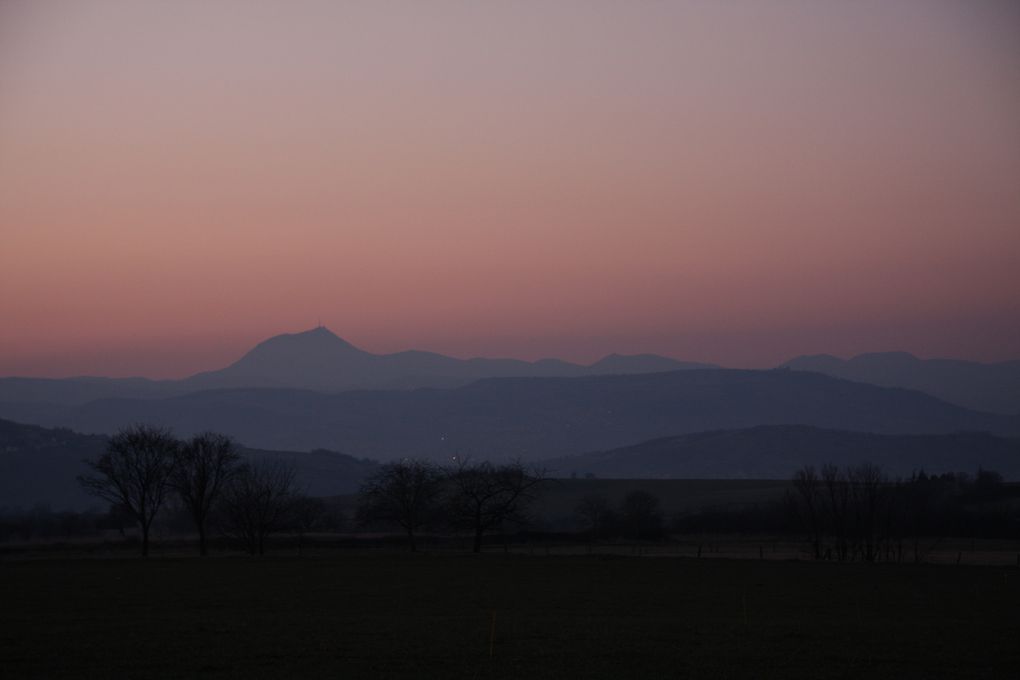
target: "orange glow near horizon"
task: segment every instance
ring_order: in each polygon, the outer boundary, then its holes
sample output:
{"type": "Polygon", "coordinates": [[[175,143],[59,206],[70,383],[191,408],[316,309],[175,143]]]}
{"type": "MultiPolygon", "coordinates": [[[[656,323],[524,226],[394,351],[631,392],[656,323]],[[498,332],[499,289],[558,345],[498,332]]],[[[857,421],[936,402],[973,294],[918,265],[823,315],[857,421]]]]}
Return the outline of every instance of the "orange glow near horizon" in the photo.
{"type": "Polygon", "coordinates": [[[798,354],[895,350],[989,361],[1020,358],[1020,8],[1007,2],[681,2],[646,4],[559,1],[539,4],[275,2],[57,2],[5,2],[0,13],[0,375],[177,377],[222,366],[265,337],[323,324],[367,351],[425,349],[460,356],[558,357],[588,363],[610,352],[650,352],[732,366],[768,367],[798,354]]]}

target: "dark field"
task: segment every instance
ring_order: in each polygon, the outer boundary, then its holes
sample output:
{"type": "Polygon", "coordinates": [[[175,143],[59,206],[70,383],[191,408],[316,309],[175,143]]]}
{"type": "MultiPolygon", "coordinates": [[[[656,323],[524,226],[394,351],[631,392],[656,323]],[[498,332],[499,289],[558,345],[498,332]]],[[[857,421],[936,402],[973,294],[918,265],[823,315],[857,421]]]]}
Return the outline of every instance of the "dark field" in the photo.
{"type": "Polygon", "coordinates": [[[6,678],[355,677],[412,678],[820,678],[951,678],[1013,677],[1020,663],[1020,572],[1017,568],[841,564],[671,558],[351,554],[326,558],[103,559],[10,561],[0,564],[0,676],[6,678]]]}

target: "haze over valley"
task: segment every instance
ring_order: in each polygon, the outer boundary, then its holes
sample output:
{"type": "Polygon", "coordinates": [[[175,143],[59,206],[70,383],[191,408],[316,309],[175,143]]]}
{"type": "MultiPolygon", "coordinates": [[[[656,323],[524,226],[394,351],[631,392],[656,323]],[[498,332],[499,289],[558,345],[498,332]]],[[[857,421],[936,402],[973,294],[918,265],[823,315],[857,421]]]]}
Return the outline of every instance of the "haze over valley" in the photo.
{"type": "Polygon", "coordinates": [[[378,355],[358,349],[324,327],[269,338],[227,367],[174,381],[139,378],[0,379],[0,418],[7,419],[2,457],[8,502],[82,505],[87,499],[73,481],[83,458],[102,449],[105,436],[137,423],[165,426],[184,437],[211,430],[229,435],[253,452],[266,451],[295,463],[308,489],[320,494],[352,492],[377,463],[414,457],[446,464],[458,457],[495,461],[519,460],[544,466],[558,474],[638,478],[784,479],[801,466],[839,462],[879,462],[898,475],[922,469],[938,473],[986,467],[1020,480],[1020,410],[1011,407],[1020,379],[1015,362],[995,364],[942,360],[919,360],[905,353],[871,354],[844,361],[829,357],[800,357],[768,370],[738,370],[650,355],[610,355],[588,366],[558,360],[456,359],[420,350],[378,355]],[[976,400],[995,409],[968,408],[976,400]]]}

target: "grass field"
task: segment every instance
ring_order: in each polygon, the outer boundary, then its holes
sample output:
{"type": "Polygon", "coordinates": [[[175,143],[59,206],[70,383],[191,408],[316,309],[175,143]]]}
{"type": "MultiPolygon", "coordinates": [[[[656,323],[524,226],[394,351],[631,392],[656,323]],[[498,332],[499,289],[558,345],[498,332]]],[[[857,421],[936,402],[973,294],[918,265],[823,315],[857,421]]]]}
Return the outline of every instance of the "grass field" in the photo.
{"type": "Polygon", "coordinates": [[[327,557],[275,558],[32,560],[0,562],[0,675],[4,678],[179,678],[183,677],[512,678],[975,678],[1012,677],[1020,663],[1020,568],[993,567],[833,564],[744,560],[577,556],[348,554],[327,557]]]}

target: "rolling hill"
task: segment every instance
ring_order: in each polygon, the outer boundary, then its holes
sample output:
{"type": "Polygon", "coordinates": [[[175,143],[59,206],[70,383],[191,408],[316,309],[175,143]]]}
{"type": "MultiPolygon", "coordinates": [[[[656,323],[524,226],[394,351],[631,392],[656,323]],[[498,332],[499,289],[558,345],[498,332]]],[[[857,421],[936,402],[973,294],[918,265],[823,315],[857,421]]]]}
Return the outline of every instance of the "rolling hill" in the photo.
{"type": "Polygon", "coordinates": [[[165,424],[184,434],[210,429],[228,433],[249,446],[277,450],[332,449],[381,460],[417,455],[443,461],[454,455],[471,455],[482,458],[538,460],[619,447],[654,438],[702,431],[770,425],[800,424],[823,428],[892,434],[941,434],[962,431],[985,431],[1006,436],[1020,433],[1020,418],[971,411],[914,391],[873,386],[812,373],[787,370],[758,371],[715,369],[632,375],[567,378],[489,378],[455,389],[422,389],[406,391],[351,391],[333,394],[283,389],[212,390],[164,399],[106,399],[79,405],[48,407],[0,404],[0,417],[93,433],[109,433],[134,422],[165,424]]]}
{"type": "Polygon", "coordinates": [[[806,465],[819,466],[830,463],[842,466],[870,462],[879,464],[892,476],[907,476],[922,469],[929,473],[966,472],[973,474],[978,467],[995,470],[1011,480],[1020,480],[1020,440],[970,432],[935,435],[888,435],[825,429],[803,426],[760,426],[753,428],[704,432],[660,438],[616,449],[547,461],[549,471],[562,476],[594,474],[598,477],[629,479],[788,479],[794,471],[806,465]]]}

